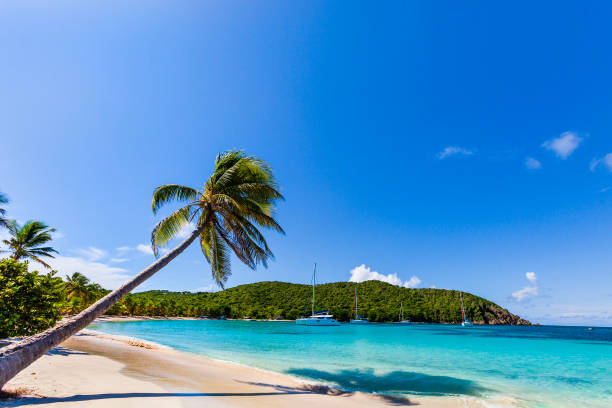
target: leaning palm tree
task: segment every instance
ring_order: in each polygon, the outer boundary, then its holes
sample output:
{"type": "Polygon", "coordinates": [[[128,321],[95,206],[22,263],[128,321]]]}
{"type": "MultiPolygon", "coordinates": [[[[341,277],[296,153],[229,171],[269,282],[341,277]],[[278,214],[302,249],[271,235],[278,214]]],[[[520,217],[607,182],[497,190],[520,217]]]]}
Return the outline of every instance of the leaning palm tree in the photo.
{"type": "Polygon", "coordinates": [[[283,233],[282,229],[273,217],[274,204],[283,198],[279,191],[272,170],[264,161],[237,151],[230,151],[217,156],[213,173],[200,190],[178,185],[164,185],[154,190],[152,206],[155,214],[165,204],[178,201],[185,203],[184,207],[170,214],[155,227],[152,234],[152,245],[156,255],[159,248],[164,246],[183,229],[193,223],[193,231],[186,239],[137,275],[74,317],[50,329],[0,350],[0,388],[10,379],[50,349],[85,327],[132,290],[166,265],[198,238],[205,257],[210,264],[214,280],[222,287],[230,274],[230,251],[234,252],[239,259],[253,269],[260,263],[264,265],[273,255],[258,227],[270,228],[283,233]]]}
{"type": "MultiPolygon", "coordinates": [[[[4,216],[6,214],[6,210],[4,208],[0,207],[0,227],[3,227],[8,228],[9,222],[4,216]]],[[[0,193],[0,205],[3,204],[7,204],[9,201],[8,197],[2,193],[0,193]]]]}
{"type": "Polygon", "coordinates": [[[19,225],[15,220],[10,220],[8,224],[8,230],[11,237],[3,242],[8,248],[7,252],[12,253],[11,258],[18,260],[30,258],[48,268],[51,267],[40,257],[55,257],[51,254],[58,252],[53,248],[48,246],[43,246],[52,240],[51,233],[55,231],[55,228],[50,228],[42,222],[31,220],[27,221],[23,226],[19,225]]]}

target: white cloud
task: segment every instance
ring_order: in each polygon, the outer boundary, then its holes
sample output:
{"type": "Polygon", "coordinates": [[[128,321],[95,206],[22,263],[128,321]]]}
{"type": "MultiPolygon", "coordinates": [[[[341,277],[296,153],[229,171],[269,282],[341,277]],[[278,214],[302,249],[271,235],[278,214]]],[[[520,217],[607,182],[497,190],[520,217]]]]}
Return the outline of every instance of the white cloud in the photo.
{"type": "Polygon", "coordinates": [[[536,159],[529,157],[527,157],[525,161],[525,164],[526,168],[534,170],[536,169],[540,169],[542,167],[541,162],[536,159]]]}
{"type": "MultiPolygon", "coordinates": [[[[93,262],[89,260],[77,257],[71,257],[57,256],[54,258],[46,260],[53,269],[58,271],[60,276],[70,275],[75,272],[80,272],[93,282],[98,283],[105,288],[109,289],[113,289],[119,286],[130,277],[127,270],[117,267],[98,262],[93,262]]],[[[37,268],[36,263],[30,263],[31,267],[37,268]]]]}
{"type": "Polygon", "coordinates": [[[530,282],[535,284],[537,280],[537,276],[536,276],[535,272],[527,272],[526,275],[526,277],[530,282]]]}
{"type": "Polygon", "coordinates": [[[612,153],[607,153],[603,158],[599,159],[593,159],[590,164],[590,170],[593,171],[601,164],[602,165],[608,169],[608,171],[612,172],[612,153]]]}
{"type": "Polygon", "coordinates": [[[138,244],[135,249],[143,253],[153,255],[154,253],[152,247],[151,249],[151,245],[142,244],[138,244]]]}
{"type": "Polygon", "coordinates": [[[557,156],[564,160],[568,158],[578,147],[582,140],[575,132],[568,131],[563,133],[557,138],[552,139],[544,142],[541,146],[549,150],[554,151],[557,156]]]}
{"type": "MultiPolygon", "coordinates": [[[[124,258],[126,254],[131,251],[137,251],[144,254],[153,256],[154,252],[150,244],[139,244],[134,247],[124,246],[116,248],[117,254],[118,255],[115,259],[125,259],[126,261],[129,260],[124,258]]],[[[159,248],[159,253],[164,254],[168,253],[170,249],[164,248],[159,248]]],[[[119,260],[114,262],[120,262],[119,260]]]]}
{"type": "Polygon", "coordinates": [[[517,291],[512,293],[512,297],[516,299],[516,300],[520,302],[525,299],[532,296],[537,296],[539,293],[539,288],[537,282],[537,277],[535,272],[527,272],[525,275],[527,279],[531,284],[517,291]]]}
{"type": "Polygon", "coordinates": [[[446,146],[442,151],[437,154],[438,159],[441,160],[445,159],[451,156],[459,155],[464,156],[473,155],[474,152],[465,148],[457,146],[446,146]]]}
{"type": "Polygon", "coordinates": [[[418,277],[414,276],[412,276],[409,280],[404,282],[403,287],[408,288],[416,288],[421,282],[421,281],[418,277]]]}
{"type": "Polygon", "coordinates": [[[92,261],[96,261],[100,260],[105,257],[106,257],[107,253],[104,250],[91,246],[86,249],[80,249],[75,252],[77,252],[85,257],[89,260],[92,261]]]}
{"type": "Polygon", "coordinates": [[[110,261],[114,263],[121,263],[129,261],[129,259],[127,258],[111,258],[110,261]]]}
{"type": "Polygon", "coordinates": [[[608,171],[612,172],[612,153],[609,153],[605,155],[601,162],[607,167],[608,171]]]}
{"type": "Polygon", "coordinates": [[[527,286],[522,289],[512,293],[512,296],[519,302],[531,296],[536,296],[539,294],[539,290],[537,286],[527,286]]]}
{"type": "Polygon", "coordinates": [[[189,236],[195,229],[196,228],[194,224],[190,222],[190,223],[186,225],[178,231],[176,235],[175,234],[175,238],[179,239],[183,239],[189,236]]]}
{"type": "Polygon", "coordinates": [[[413,288],[419,285],[421,281],[418,277],[412,276],[409,280],[404,282],[398,277],[396,273],[392,274],[384,275],[372,270],[364,264],[363,264],[354,268],[350,271],[351,276],[348,282],[363,282],[369,280],[377,280],[389,283],[393,285],[406,287],[407,288],[413,288]]]}

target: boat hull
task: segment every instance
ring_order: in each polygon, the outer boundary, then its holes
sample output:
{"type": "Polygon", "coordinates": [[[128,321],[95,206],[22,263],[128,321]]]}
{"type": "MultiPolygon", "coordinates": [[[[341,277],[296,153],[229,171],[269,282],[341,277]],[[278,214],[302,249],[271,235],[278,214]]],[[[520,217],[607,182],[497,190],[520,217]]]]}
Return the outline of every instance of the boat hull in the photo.
{"type": "Polygon", "coordinates": [[[369,322],[368,320],[356,319],[351,319],[350,322],[352,324],[361,324],[361,325],[365,324],[369,324],[369,322]]]}
{"type": "Polygon", "coordinates": [[[337,320],[333,319],[310,318],[305,318],[303,319],[298,319],[296,320],[296,324],[300,325],[315,326],[339,326],[340,324],[337,320]]]}

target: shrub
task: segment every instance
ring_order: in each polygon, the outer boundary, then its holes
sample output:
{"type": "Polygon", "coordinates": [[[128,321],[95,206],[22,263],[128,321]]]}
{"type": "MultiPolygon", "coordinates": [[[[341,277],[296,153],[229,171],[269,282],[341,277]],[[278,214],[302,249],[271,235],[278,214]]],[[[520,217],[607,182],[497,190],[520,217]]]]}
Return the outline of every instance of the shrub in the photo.
{"type": "Polygon", "coordinates": [[[66,298],[62,279],[54,276],[55,272],[40,274],[36,271],[29,272],[27,262],[21,263],[12,259],[0,260],[0,338],[12,337],[36,334],[54,325],[61,317],[60,311],[63,306],[66,298]]]}

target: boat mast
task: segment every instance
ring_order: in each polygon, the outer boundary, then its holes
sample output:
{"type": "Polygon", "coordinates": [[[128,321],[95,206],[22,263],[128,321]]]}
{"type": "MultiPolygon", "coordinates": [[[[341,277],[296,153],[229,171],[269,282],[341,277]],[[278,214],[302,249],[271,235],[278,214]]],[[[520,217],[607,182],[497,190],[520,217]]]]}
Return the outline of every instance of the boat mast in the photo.
{"type": "Polygon", "coordinates": [[[401,302],[400,311],[399,320],[400,322],[403,321],[403,302],[401,302]]]}
{"type": "Polygon", "coordinates": [[[461,307],[462,317],[463,321],[465,322],[466,321],[465,316],[464,307],[462,297],[462,292],[460,292],[461,307]]]}
{"type": "Polygon", "coordinates": [[[317,266],[316,262],[314,265],[313,280],[313,285],[312,292],[313,290],[312,299],[312,314],[314,317],[315,312],[314,308],[315,304],[315,294],[316,276],[316,264],[317,266]]]}

